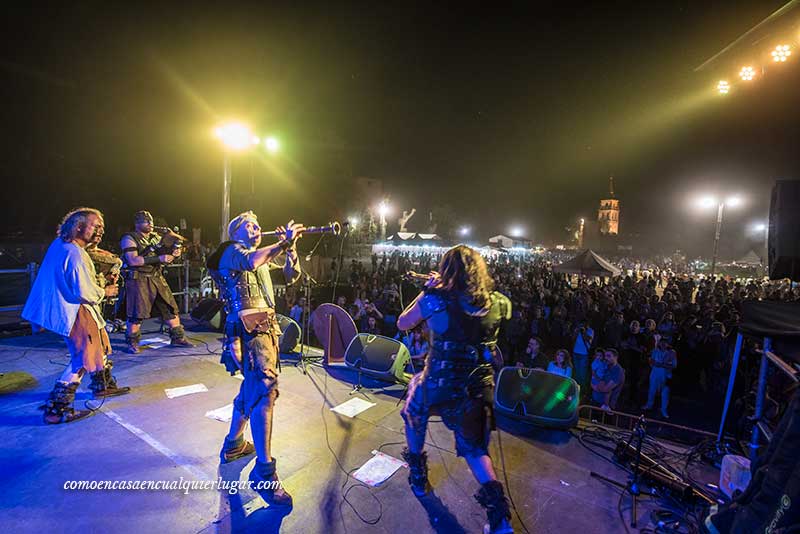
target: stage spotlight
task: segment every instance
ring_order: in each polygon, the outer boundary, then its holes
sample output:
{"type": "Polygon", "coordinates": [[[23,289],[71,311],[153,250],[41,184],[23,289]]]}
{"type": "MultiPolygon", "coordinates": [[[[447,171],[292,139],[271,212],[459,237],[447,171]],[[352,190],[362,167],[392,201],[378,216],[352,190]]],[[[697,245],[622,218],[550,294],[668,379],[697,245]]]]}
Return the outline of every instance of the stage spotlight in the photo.
{"type": "Polygon", "coordinates": [[[470,231],[471,231],[470,227],[466,226],[464,226],[460,228],[459,231],[460,236],[465,237],[470,235],[470,231]]]}
{"type": "Polygon", "coordinates": [[[734,207],[740,206],[743,202],[744,201],[740,198],[742,197],[735,196],[731,196],[726,199],[725,203],[727,206],[734,207]]]}
{"type": "Polygon", "coordinates": [[[701,208],[709,208],[713,206],[717,205],[718,202],[716,198],[712,196],[705,196],[697,199],[696,202],[697,206],[701,208]]]}
{"type": "Polygon", "coordinates": [[[752,81],[755,76],[755,71],[753,67],[749,66],[744,66],[741,70],[739,74],[741,79],[744,81],[752,81]]]}
{"type": "Polygon", "coordinates": [[[791,54],[791,47],[788,45],[778,45],[772,53],[773,61],[778,62],[785,62],[791,54]]]}
{"type": "Polygon", "coordinates": [[[728,94],[730,90],[730,83],[724,80],[720,80],[717,86],[718,93],[721,94],[728,94]]]}

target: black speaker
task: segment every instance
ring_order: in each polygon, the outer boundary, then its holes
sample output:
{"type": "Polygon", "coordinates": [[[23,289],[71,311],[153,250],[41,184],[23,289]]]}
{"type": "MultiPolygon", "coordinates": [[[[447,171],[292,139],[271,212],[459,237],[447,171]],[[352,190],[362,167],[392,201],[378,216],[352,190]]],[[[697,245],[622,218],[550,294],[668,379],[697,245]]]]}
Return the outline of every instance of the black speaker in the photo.
{"type": "Polygon", "coordinates": [[[204,323],[209,326],[214,330],[220,332],[223,330],[226,319],[226,314],[224,310],[224,304],[221,300],[213,298],[205,298],[200,301],[194,309],[190,312],[190,316],[195,320],[201,323],[204,323]]]}
{"type": "Polygon", "coordinates": [[[279,352],[287,354],[291,354],[300,352],[301,336],[302,330],[298,323],[292,319],[283,315],[275,314],[282,333],[279,339],[279,352]]]}
{"type": "Polygon", "coordinates": [[[769,277],[774,280],[788,278],[794,281],[800,281],[800,180],[777,180],[772,190],[770,208],[768,243],[768,255],[769,277]]]}
{"type": "Polygon", "coordinates": [[[408,383],[410,376],[405,373],[405,368],[410,360],[410,354],[406,346],[396,340],[384,336],[361,333],[352,339],[345,352],[345,362],[348,367],[359,369],[363,374],[382,380],[391,382],[408,383]]]}
{"type": "Polygon", "coordinates": [[[495,391],[495,408],[499,413],[540,426],[555,428],[568,428],[577,424],[580,386],[573,379],[541,370],[515,367],[504,367],[498,375],[495,391]]]}

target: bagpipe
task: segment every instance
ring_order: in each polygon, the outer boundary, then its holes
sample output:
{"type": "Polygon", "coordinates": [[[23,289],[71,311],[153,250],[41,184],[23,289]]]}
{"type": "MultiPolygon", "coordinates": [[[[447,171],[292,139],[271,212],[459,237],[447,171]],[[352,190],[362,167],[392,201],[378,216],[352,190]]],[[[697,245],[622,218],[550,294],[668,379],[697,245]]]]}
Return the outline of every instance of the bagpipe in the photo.
{"type": "Polygon", "coordinates": [[[95,246],[90,246],[85,249],[93,263],[99,280],[100,276],[105,279],[106,284],[115,284],[119,277],[122,264],[120,257],[113,253],[95,246]]]}
{"type": "Polygon", "coordinates": [[[143,256],[154,255],[161,255],[166,254],[173,255],[181,249],[188,239],[168,227],[153,226],[154,231],[161,234],[161,238],[159,242],[145,248],[143,256]]]}

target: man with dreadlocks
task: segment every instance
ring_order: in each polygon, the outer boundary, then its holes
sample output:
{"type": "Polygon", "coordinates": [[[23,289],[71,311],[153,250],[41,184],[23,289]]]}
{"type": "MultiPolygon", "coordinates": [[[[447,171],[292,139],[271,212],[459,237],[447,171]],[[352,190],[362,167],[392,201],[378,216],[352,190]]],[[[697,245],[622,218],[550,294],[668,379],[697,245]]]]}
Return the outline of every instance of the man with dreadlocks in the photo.
{"type": "Polygon", "coordinates": [[[488,452],[490,432],[493,427],[493,399],[494,377],[492,364],[495,359],[498,329],[502,320],[511,317],[511,303],[505,296],[493,290],[494,284],[483,259],[478,252],[464,245],[459,245],[447,251],[442,257],[438,272],[432,272],[423,290],[398,318],[397,327],[408,332],[425,320],[433,338],[424,370],[411,379],[406,403],[401,413],[404,420],[407,444],[402,454],[410,469],[409,481],[415,496],[422,497],[428,492],[427,457],[423,449],[428,419],[432,412],[440,415],[446,426],[455,433],[456,454],[464,458],[481,487],[475,498],[486,511],[488,520],[483,532],[495,534],[512,532],[509,504],[502,485],[497,479],[488,452]]]}
{"type": "Polygon", "coordinates": [[[98,243],[103,234],[104,222],[100,211],[90,208],[78,208],[68,213],[63,219],[58,229],[58,236],[49,246],[21,316],[33,324],[64,336],[72,359],[55,385],[45,405],[44,422],[50,424],[71,422],[91,414],[90,410],[75,410],[73,406],[76,391],[84,374],[91,373],[91,385],[95,398],[127,394],[131,388],[118,386],[111,372],[112,362],[105,357],[111,352],[110,344],[101,310],[102,300],[117,295],[117,285],[109,285],[104,289],[98,285],[94,265],[85,249],[91,242],[98,243]]]}

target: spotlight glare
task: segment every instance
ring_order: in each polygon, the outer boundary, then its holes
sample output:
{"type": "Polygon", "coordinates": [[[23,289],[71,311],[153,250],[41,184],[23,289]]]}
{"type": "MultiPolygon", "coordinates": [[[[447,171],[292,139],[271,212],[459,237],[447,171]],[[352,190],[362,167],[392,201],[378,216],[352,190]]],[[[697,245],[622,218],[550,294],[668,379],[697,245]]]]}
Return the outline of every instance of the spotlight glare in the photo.
{"type": "Polygon", "coordinates": [[[742,204],[743,201],[742,201],[741,197],[735,196],[734,196],[727,198],[725,204],[731,207],[736,207],[742,204]]]}
{"type": "Polygon", "coordinates": [[[242,150],[248,148],[251,144],[253,140],[253,136],[248,126],[240,123],[228,123],[217,127],[214,131],[215,135],[227,148],[235,150],[242,150]]]}
{"type": "Polygon", "coordinates": [[[778,45],[771,53],[774,62],[785,62],[791,54],[791,47],[788,45],[778,45]]]}
{"type": "Polygon", "coordinates": [[[720,80],[717,86],[718,93],[721,94],[728,94],[730,89],[730,85],[728,81],[724,80],[720,80]]]}
{"type": "Polygon", "coordinates": [[[709,208],[717,205],[717,199],[712,196],[706,196],[698,198],[696,202],[699,207],[704,208],[709,208]]]}
{"type": "Polygon", "coordinates": [[[269,152],[273,153],[277,152],[280,148],[280,142],[274,137],[267,137],[264,141],[264,145],[269,152]]]}
{"type": "Polygon", "coordinates": [[[752,81],[755,77],[755,69],[751,66],[746,66],[741,69],[739,74],[741,79],[744,81],[752,81]]]}

